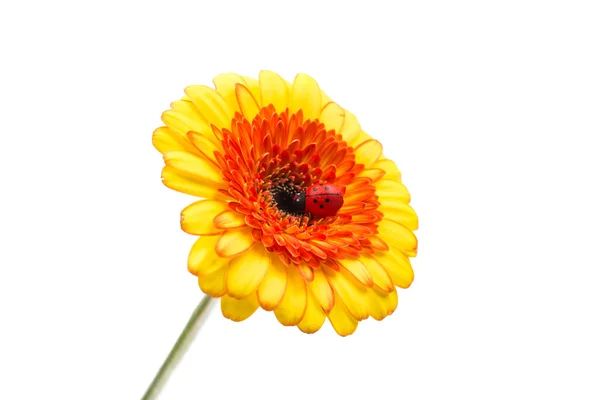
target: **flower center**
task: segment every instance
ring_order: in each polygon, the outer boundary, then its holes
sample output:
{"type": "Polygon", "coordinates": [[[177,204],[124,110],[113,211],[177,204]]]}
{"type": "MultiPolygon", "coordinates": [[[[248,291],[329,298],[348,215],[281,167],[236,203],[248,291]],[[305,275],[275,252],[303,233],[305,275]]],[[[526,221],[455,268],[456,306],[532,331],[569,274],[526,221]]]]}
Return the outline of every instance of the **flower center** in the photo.
{"type": "Polygon", "coordinates": [[[287,184],[280,184],[271,188],[269,192],[272,199],[272,205],[276,207],[281,212],[287,215],[299,217],[305,212],[305,205],[306,199],[305,190],[297,185],[287,184]]]}
{"type": "Polygon", "coordinates": [[[379,204],[369,177],[357,177],[364,169],[364,165],[355,163],[354,149],[347,144],[339,133],[325,128],[324,124],[316,120],[304,119],[302,111],[277,113],[273,105],[262,108],[251,122],[238,112],[231,123],[231,130],[212,128],[222,144],[222,152],[215,152],[216,160],[228,189],[220,189],[221,193],[233,199],[228,206],[245,216],[245,222],[252,230],[252,237],[263,244],[268,251],[277,253],[284,264],[307,265],[312,268],[319,268],[322,263],[334,269],[340,269],[336,260],[357,256],[362,252],[373,253],[375,249],[388,248],[377,236],[377,222],[381,219],[376,210],[379,204]],[[335,188],[335,192],[322,193],[318,199],[311,191],[310,199],[305,189],[318,184],[335,188]],[[360,212],[362,217],[353,219],[360,212]],[[312,204],[316,200],[324,204],[312,204]]]}

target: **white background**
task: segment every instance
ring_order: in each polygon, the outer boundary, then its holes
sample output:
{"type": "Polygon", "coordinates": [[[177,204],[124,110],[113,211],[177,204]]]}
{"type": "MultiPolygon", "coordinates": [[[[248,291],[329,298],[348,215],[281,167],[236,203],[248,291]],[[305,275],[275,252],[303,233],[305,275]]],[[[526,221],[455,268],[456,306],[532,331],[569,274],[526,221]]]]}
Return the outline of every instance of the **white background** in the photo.
{"type": "Polygon", "coordinates": [[[365,130],[384,143],[386,155],[398,162],[420,217],[420,253],[414,263],[416,278],[412,288],[401,291],[398,311],[383,322],[364,321],[352,337],[339,338],[328,323],[314,336],[281,326],[271,314],[260,311],[244,323],[229,322],[216,310],[164,392],[163,399],[588,399],[600,399],[599,254],[600,14],[597,1],[574,1],[264,2],[29,2],[7,1],[0,6],[0,140],[0,311],[0,399],[135,399],[141,396],[201,296],[195,278],[186,271],[186,256],[194,239],[179,230],[179,211],[194,199],[166,188],[160,183],[161,155],[151,147],[151,132],[161,124],[160,115],[188,84],[208,84],[219,72],[236,72],[256,77],[261,69],[272,69],[291,81],[297,71],[312,74],[332,98],[356,114],[365,130]]]}

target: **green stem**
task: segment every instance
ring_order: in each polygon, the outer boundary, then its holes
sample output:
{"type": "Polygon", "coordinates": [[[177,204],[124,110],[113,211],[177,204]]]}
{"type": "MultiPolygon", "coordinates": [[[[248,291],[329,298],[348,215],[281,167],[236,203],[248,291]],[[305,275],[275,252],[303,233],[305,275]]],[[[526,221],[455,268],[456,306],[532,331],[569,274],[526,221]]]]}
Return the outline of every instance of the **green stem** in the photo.
{"type": "Polygon", "coordinates": [[[189,320],[181,333],[178,339],[142,398],[142,400],[152,400],[157,398],[173,371],[177,366],[193,341],[208,315],[214,303],[209,295],[205,295],[200,302],[190,317],[189,320]]]}

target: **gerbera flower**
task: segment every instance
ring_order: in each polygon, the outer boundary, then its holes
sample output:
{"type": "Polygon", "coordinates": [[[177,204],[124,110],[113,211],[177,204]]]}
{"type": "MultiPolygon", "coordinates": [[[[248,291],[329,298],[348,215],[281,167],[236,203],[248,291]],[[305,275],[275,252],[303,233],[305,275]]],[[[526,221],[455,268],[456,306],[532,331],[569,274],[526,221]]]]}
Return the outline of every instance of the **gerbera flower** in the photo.
{"type": "Polygon", "coordinates": [[[355,116],[330,99],[310,76],[299,73],[291,84],[272,72],[262,70],[258,80],[233,74],[222,74],[214,79],[215,88],[197,85],[187,87],[183,99],[174,102],[161,118],[165,125],[153,133],[153,144],[164,155],[163,182],[169,188],[202,198],[181,211],[181,227],[186,233],[199,236],[188,256],[188,270],[197,277],[201,290],[213,297],[221,298],[222,315],[235,321],[245,320],[260,307],[273,312],[282,325],[295,326],[307,334],[319,330],[327,317],[339,335],[348,335],[354,332],[359,321],[371,317],[380,320],[391,314],[397,306],[397,287],[407,288],[414,279],[409,257],[416,256],[417,240],[412,231],[417,229],[417,216],[409,205],[410,197],[395,163],[383,156],[382,145],[363,131],[355,116]],[[343,205],[334,215],[318,216],[295,204],[295,199],[309,187],[322,184],[338,187],[343,197],[343,205]]]}

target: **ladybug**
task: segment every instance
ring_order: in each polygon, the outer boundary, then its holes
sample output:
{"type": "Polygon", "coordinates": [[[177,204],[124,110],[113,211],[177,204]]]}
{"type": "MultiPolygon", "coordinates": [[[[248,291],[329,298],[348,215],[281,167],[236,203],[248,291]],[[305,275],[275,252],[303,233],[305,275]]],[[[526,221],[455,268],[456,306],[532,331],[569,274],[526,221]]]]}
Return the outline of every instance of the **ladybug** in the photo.
{"type": "Polygon", "coordinates": [[[334,216],[343,204],[343,196],[340,188],[331,184],[321,184],[323,183],[310,186],[306,190],[295,195],[293,199],[296,209],[306,213],[310,213],[314,216],[321,217],[334,216]]]}

